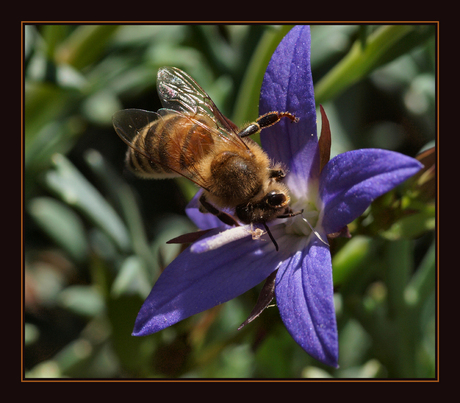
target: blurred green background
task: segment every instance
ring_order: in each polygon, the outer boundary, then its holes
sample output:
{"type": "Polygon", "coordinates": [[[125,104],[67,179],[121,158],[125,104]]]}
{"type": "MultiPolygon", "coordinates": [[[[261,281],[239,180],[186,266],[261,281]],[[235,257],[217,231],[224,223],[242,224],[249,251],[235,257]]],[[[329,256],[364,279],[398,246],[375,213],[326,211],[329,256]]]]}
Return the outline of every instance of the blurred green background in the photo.
{"type": "MultiPolygon", "coordinates": [[[[167,64],[185,70],[205,89],[224,114],[239,125],[257,118],[259,89],[270,55],[291,26],[239,25],[42,25],[24,24],[23,29],[24,116],[23,183],[24,247],[23,360],[24,378],[356,378],[431,378],[436,377],[435,164],[435,153],[428,151],[424,154],[425,172],[375,201],[366,214],[351,225],[352,239],[338,238],[332,243],[333,265],[340,348],[339,370],[326,367],[307,355],[289,336],[275,307],[266,310],[255,322],[237,331],[254,306],[260,287],[154,335],[138,338],[130,336],[138,310],[161,271],[180,252],[179,245],[165,245],[166,240],[196,229],[184,214],[184,208],[196,189],[184,180],[154,181],[139,180],[124,168],[125,144],[118,138],[111,124],[112,113],[125,108],[160,109],[155,83],[158,68],[167,64]]],[[[434,146],[436,127],[436,25],[312,25],[311,59],[317,105],[323,104],[331,125],[333,154],[368,146],[389,149],[413,156],[434,146]]]]}

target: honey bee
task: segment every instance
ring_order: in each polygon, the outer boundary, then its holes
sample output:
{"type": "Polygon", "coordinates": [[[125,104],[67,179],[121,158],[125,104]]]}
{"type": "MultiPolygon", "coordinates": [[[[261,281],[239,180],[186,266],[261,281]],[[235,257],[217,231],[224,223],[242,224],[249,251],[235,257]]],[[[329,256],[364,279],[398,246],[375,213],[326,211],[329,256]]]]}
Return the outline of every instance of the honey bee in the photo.
{"type": "Polygon", "coordinates": [[[270,232],[266,223],[278,218],[286,218],[302,213],[292,211],[289,205],[290,197],[288,189],[282,181],[286,172],[280,164],[273,164],[267,155],[257,143],[248,137],[267,127],[274,125],[284,116],[294,122],[299,120],[290,112],[271,112],[259,117],[256,121],[240,129],[220,112],[206,92],[186,73],[175,67],[164,67],[159,70],[157,80],[157,88],[163,108],[155,112],[136,109],[121,110],[113,116],[113,125],[120,138],[129,146],[126,156],[127,167],[140,177],[160,179],[182,176],[187,178],[203,189],[200,199],[200,210],[214,214],[223,222],[229,225],[250,224],[262,223],[278,251],[278,245],[270,232]],[[236,218],[221,210],[230,209],[236,218]]]}

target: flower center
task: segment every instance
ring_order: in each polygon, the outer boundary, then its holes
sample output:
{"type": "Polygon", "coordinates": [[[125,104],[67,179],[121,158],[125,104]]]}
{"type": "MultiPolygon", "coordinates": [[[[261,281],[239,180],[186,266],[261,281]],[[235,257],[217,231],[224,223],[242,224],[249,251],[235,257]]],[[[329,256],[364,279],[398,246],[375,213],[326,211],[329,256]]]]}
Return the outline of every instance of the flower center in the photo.
{"type": "Polygon", "coordinates": [[[291,205],[291,209],[294,211],[298,211],[303,209],[303,213],[301,215],[295,216],[290,219],[286,221],[286,233],[303,237],[307,237],[311,234],[312,230],[311,228],[315,228],[318,220],[319,212],[315,204],[304,200],[295,200],[291,205]]]}

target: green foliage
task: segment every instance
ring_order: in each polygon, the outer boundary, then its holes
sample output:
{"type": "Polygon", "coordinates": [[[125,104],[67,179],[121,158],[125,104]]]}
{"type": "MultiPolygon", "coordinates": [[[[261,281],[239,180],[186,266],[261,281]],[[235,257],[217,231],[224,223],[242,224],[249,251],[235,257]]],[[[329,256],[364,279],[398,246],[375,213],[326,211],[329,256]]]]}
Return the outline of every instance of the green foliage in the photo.
{"type": "MultiPolygon", "coordinates": [[[[111,127],[111,115],[120,109],[132,107],[155,110],[160,107],[154,84],[158,67],[171,64],[188,72],[210,95],[223,112],[239,125],[257,117],[259,90],[269,57],[290,26],[230,25],[24,25],[24,250],[25,254],[24,357],[24,378],[299,378],[303,377],[430,378],[436,376],[435,313],[436,309],[435,218],[435,152],[426,152],[421,159],[426,168],[421,174],[374,202],[364,215],[349,226],[352,237],[331,240],[340,344],[340,368],[335,370],[319,365],[291,339],[281,322],[276,307],[268,308],[255,322],[237,331],[255,304],[259,290],[251,290],[235,300],[195,316],[157,334],[141,338],[130,336],[137,312],[159,274],[181,249],[165,241],[196,229],[184,215],[184,207],[196,188],[183,181],[141,181],[123,170],[125,146],[111,127]]],[[[332,154],[363,147],[389,148],[412,156],[433,145],[436,130],[435,89],[436,78],[435,25],[343,26],[312,25],[312,67],[318,106],[320,102],[328,114],[332,135],[332,154]]]]}

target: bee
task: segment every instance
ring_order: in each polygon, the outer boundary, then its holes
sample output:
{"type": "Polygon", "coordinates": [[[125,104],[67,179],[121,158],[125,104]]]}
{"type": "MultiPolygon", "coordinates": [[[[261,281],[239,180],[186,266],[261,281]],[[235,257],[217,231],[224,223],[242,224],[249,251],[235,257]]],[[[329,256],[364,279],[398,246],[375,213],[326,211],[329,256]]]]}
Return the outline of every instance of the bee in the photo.
{"type": "Polygon", "coordinates": [[[290,207],[290,196],[287,186],[281,181],[285,176],[285,171],[281,165],[272,163],[267,155],[257,143],[248,137],[267,127],[274,125],[285,117],[296,123],[298,119],[290,112],[270,112],[260,117],[240,130],[237,126],[222,114],[208,95],[189,75],[175,67],[164,67],[159,70],[157,80],[157,89],[163,108],[155,112],[136,109],[121,110],[113,116],[113,125],[120,138],[129,145],[126,157],[126,163],[129,169],[140,177],[159,179],[182,176],[187,178],[203,189],[200,199],[200,211],[214,214],[227,225],[252,224],[262,224],[278,251],[278,245],[270,232],[266,223],[278,218],[287,218],[302,213],[292,211],[290,207]],[[224,212],[225,208],[234,211],[233,215],[224,212]]]}

